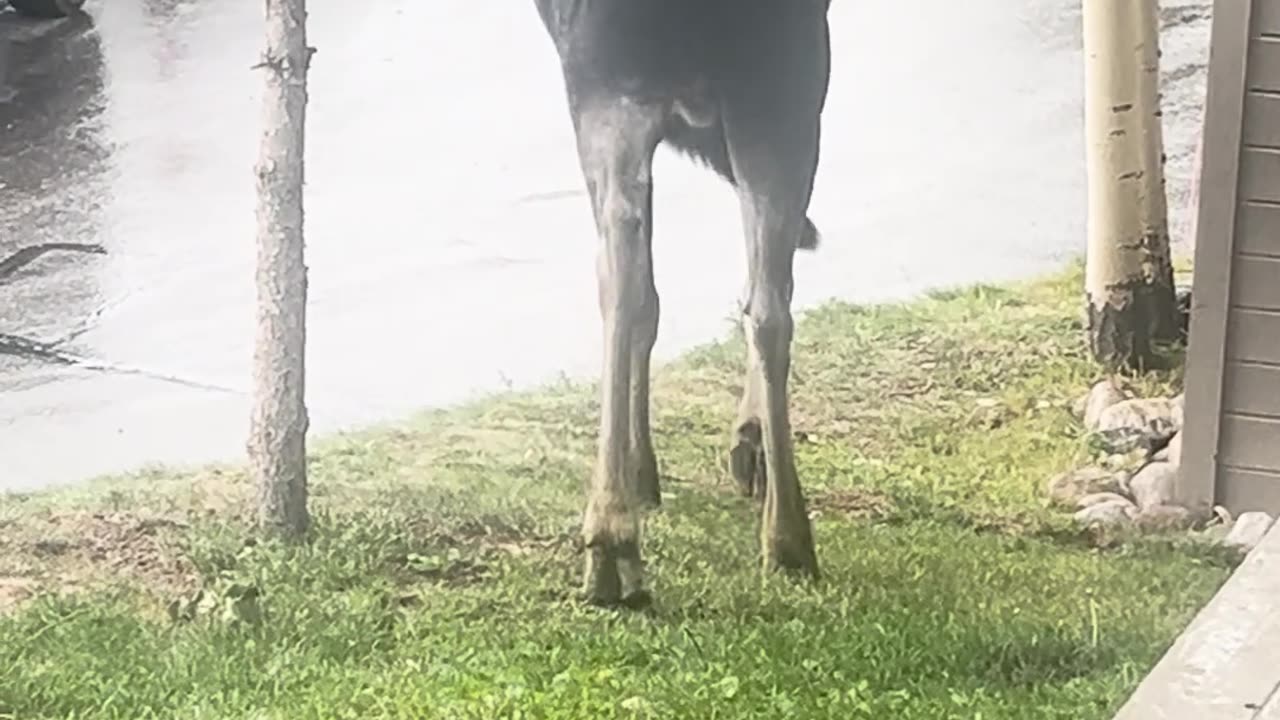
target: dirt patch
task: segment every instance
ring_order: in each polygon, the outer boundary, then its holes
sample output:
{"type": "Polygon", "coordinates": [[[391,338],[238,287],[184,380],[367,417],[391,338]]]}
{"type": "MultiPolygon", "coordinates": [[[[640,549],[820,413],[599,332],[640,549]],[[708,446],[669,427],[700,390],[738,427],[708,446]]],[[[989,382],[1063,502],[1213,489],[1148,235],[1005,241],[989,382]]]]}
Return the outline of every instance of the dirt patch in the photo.
{"type": "Polygon", "coordinates": [[[442,528],[424,520],[408,523],[417,550],[390,560],[407,585],[425,582],[452,587],[468,586],[493,580],[502,574],[508,560],[554,554],[573,547],[576,536],[568,534],[543,534],[505,522],[495,516],[480,516],[448,528],[442,528]]]}
{"type": "Polygon", "coordinates": [[[812,514],[836,515],[848,518],[865,519],[875,519],[890,516],[894,509],[894,503],[887,497],[870,491],[858,489],[842,489],[838,490],[829,490],[817,493],[810,499],[809,504],[812,514]]]}
{"type": "Polygon", "coordinates": [[[0,576],[0,614],[7,612],[35,594],[37,589],[37,583],[29,578],[17,577],[6,577],[0,576]]]}
{"type": "Polygon", "coordinates": [[[123,511],[109,512],[82,512],[45,514],[6,526],[0,534],[0,612],[6,611],[39,594],[74,592],[88,587],[124,581],[160,595],[181,594],[198,584],[196,570],[180,547],[177,536],[186,526],[172,519],[123,511]]]}
{"type": "Polygon", "coordinates": [[[405,559],[404,568],[410,577],[416,580],[436,583],[451,587],[459,587],[481,583],[490,578],[494,571],[493,566],[484,559],[469,557],[455,553],[411,554],[405,559]]]}

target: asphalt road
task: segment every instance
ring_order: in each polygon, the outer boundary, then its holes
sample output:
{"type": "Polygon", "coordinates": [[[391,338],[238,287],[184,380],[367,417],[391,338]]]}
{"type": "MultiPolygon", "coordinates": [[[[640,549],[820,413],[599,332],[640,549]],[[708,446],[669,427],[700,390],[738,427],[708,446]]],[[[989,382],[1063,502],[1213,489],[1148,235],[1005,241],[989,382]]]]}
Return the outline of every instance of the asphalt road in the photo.
{"type": "MultiPolygon", "coordinates": [[[[49,254],[0,288],[0,332],[67,342],[60,347],[109,369],[78,368],[0,356],[0,489],[28,489],[161,462],[182,464],[237,457],[247,432],[254,227],[253,169],[259,124],[261,3],[208,0],[90,0],[88,19],[38,23],[0,12],[0,255],[39,241],[98,242],[107,255],[49,254]]],[[[555,59],[529,1],[311,0],[312,69],[308,135],[307,230],[311,276],[309,399],[316,433],[395,418],[501,387],[598,372],[599,326],[594,295],[594,235],[575,155],[555,59]]],[[[812,215],[826,235],[821,251],[798,260],[796,302],[801,308],[835,297],[861,301],[898,298],[940,285],[1016,277],[1051,268],[1084,248],[1084,186],[1079,0],[837,1],[832,10],[834,69],[812,215]]],[[[661,359],[725,331],[745,273],[736,200],[711,174],[663,150],[656,166],[657,272],[664,308],[657,355],[661,359]]],[[[1185,251],[1186,197],[1204,86],[1209,2],[1164,2],[1165,129],[1175,241],[1185,251]]]]}

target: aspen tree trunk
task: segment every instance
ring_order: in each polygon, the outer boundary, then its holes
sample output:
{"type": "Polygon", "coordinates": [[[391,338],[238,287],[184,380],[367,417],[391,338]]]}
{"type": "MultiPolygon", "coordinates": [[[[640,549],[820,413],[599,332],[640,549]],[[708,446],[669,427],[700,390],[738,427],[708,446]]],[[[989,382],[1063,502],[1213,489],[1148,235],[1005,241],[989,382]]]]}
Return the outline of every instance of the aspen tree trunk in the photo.
{"type": "Polygon", "coordinates": [[[1148,366],[1154,358],[1152,342],[1177,338],[1177,312],[1170,255],[1159,88],[1159,56],[1157,0],[1083,0],[1085,75],[1085,123],[1088,193],[1088,236],[1086,290],[1089,346],[1096,360],[1108,368],[1148,366]]]}
{"type": "Polygon", "coordinates": [[[1148,309],[1154,340],[1171,343],[1180,337],[1180,324],[1174,278],[1167,203],[1166,156],[1163,137],[1163,118],[1160,70],[1160,45],[1159,0],[1146,0],[1138,3],[1142,49],[1140,83],[1145,122],[1144,133],[1145,144],[1144,167],[1150,168],[1143,206],[1143,228],[1144,246],[1147,256],[1144,261],[1144,302],[1148,309]]]}
{"type": "Polygon", "coordinates": [[[305,0],[266,0],[266,49],[260,66],[267,76],[262,112],[264,125],[257,168],[257,324],[254,355],[254,392],[248,453],[258,492],[258,511],[260,526],[297,536],[308,530],[306,447],[308,417],[305,403],[306,275],[303,226],[304,140],[307,72],[312,51],[307,45],[305,0]]]}

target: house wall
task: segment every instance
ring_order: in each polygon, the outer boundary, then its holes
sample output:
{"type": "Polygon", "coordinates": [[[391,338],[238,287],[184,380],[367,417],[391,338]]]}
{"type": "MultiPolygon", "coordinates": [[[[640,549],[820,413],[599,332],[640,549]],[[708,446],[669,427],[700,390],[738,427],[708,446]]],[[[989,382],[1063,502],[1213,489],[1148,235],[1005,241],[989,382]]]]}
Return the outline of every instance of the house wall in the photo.
{"type": "Polygon", "coordinates": [[[1258,509],[1280,512],[1280,0],[1253,0],[1247,55],[1242,119],[1238,197],[1239,205],[1233,247],[1217,475],[1217,502],[1236,512],[1258,509]]]}
{"type": "Polygon", "coordinates": [[[1206,111],[1193,301],[1194,307],[1187,371],[1187,427],[1183,447],[1183,498],[1193,505],[1222,504],[1235,513],[1256,509],[1280,514],[1280,0],[1240,0],[1216,3],[1206,111]]]}

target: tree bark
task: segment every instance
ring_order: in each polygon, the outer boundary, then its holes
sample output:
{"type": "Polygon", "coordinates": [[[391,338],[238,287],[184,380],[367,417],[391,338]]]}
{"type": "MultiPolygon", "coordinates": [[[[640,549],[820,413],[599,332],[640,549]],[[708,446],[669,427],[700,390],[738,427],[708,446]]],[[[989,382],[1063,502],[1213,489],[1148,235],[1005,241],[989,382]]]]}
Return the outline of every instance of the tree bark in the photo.
{"type": "Polygon", "coordinates": [[[305,0],[266,0],[266,50],[260,67],[267,71],[263,113],[264,128],[257,168],[257,320],[254,356],[254,393],[247,453],[258,490],[258,519],[262,527],[297,536],[308,530],[306,447],[308,416],[305,402],[306,278],[303,223],[304,141],[307,72],[312,51],[307,45],[305,0]]]}
{"type": "Polygon", "coordinates": [[[1086,293],[1089,346],[1096,360],[1108,368],[1149,366],[1154,358],[1154,342],[1177,339],[1177,310],[1169,242],[1159,87],[1159,35],[1156,0],[1083,0],[1085,71],[1085,121],[1088,191],[1088,244],[1086,270],[1086,293]]]}
{"type": "Polygon", "coordinates": [[[1150,167],[1148,190],[1144,195],[1142,223],[1147,256],[1144,260],[1145,300],[1151,319],[1153,337],[1160,342],[1174,342],[1180,338],[1180,323],[1174,278],[1168,214],[1166,169],[1167,159],[1164,146],[1162,96],[1160,89],[1160,33],[1159,0],[1145,0],[1137,4],[1141,19],[1142,50],[1140,82],[1146,121],[1144,165],[1150,167]]]}

